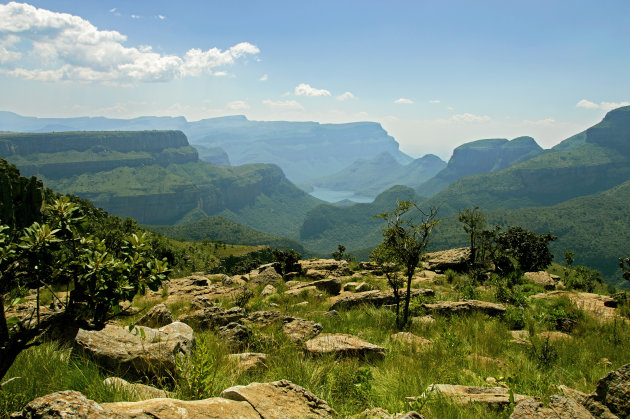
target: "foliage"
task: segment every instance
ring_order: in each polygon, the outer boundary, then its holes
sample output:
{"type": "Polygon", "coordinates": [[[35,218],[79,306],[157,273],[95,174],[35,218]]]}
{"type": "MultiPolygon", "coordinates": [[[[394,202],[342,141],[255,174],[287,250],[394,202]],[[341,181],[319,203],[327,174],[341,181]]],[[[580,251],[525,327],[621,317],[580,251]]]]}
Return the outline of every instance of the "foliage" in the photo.
{"type": "Polygon", "coordinates": [[[386,226],[382,228],[383,236],[383,246],[388,249],[391,259],[403,268],[407,280],[406,287],[405,302],[402,321],[398,324],[399,328],[407,323],[409,315],[409,304],[411,293],[411,280],[422,255],[425,251],[432,231],[439,221],[437,217],[437,208],[430,208],[428,212],[424,212],[414,201],[397,201],[397,208],[390,212],[382,213],[375,218],[383,218],[386,222],[386,226]]]}
{"type": "Polygon", "coordinates": [[[345,254],[346,248],[346,247],[341,244],[338,245],[338,250],[332,253],[331,256],[332,256],[334,260],[340,261],[344,259],[347,255],[345,254]]]}
{"type": "Polygon", "coordinates": [[[514,227],[510,227],[504,232],[498,233],[495,240],[500,252],[512,258],[518,263],[518,267],[525,272],[542,270],[551,264],[553,257],[548,247],[548,243],[558,238],[549,233],[542,235],[527,230],[519,226],[514,227]]]}
{"type": "Polygon", "coordinates": [[[392,289],[395,301],[396,311],[396,324],[400,329],[403,325],[400,318],[400,290],[404,284],[403,279],[399,274],[402,268],[392,248],[384,244],[386,243],[382,243],[370,253],[370,260],[376,264],[386,277],[388,284],[392,289]]]}
{"type": "Polygon", "coordinates": [[[283,276],[289,273],[294,272],[299,272],[301,268],[298,262],[303,257],[299,253],[292,249],[285,251],[278,249],[272,249],[273,260],[279,263],[281,268],[281,272],[280,272],[283,276]]]}
{"type": "Polygon", "coordinates": [[[467,208],[463,211],[460,211],[458,218],[463,225],[463,230],[467,233],[470,244],[470,258],[469,262],[470,266],[470,270],[475,270],[478,261],[476,256],[477,254],[479,236],[482,230],[485,226],[485,218],[479,210],[479,207],[474,207],[473,209],[467,208]]]}
{"type": "Polygon", "coordinates": [[[564,279],[565,286],[569,289],[579,290],[587,292],[594,292],[598,284],[602,284],[603,280],[601,273],[599,271],[580,265],[573,268],[567,268],[567,270],[564,279]]]}

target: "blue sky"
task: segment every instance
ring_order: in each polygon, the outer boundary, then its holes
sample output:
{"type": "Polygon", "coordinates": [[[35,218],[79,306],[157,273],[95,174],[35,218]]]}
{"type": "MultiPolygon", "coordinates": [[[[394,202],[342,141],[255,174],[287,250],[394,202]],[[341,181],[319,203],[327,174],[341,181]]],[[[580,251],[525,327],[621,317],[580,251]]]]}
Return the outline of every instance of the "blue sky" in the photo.
{"type": "Polygon", "coordinates": [[[0,2],[0,109],[35,116],[90,116],[131,117],[143,115],[184,115],[190,120],[241,113],[258,120],[312,120],[323,122],[377,121],[400,142],[403,150],[416,157],[431,152],[447,159],[455,146],[479,138],[532,136],[544,147],[549,147],[599,121],[609,109],[630,102],[630,2],[626,1],[267,1],[75,1],[48,0],[25,3],[0,2]]]}

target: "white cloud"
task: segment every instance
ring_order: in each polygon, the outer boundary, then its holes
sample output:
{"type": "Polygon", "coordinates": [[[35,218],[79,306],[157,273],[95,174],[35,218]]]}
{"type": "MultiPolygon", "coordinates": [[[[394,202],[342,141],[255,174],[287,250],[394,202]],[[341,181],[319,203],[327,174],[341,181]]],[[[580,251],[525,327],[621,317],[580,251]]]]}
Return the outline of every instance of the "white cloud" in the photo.
{"type": "Polygon", "coordinates": [[[459,122],[467,122],[465,123],[474,122],[485,122],[490,121],[490,117],[486,115],[482,116],[475,115],[470,113],[465,113],[463,114],[456,114],[449,118],[450,121],[459,122]]]}
{"type": "Polygon", "coordinates": [[[591,109],[595,109],[599,108],[599,105],[595,103],[585,99],[581,99],[576,105],[578,107],[586,108],[591,109]]]}
{"type": "Polygon", "coordinates": [[[167,18],[163,15],[158,15],[156,16],[159,20],[163,20],[167,18]]]}
{"type": "Polygon", "coordinates": [[[549,126],[554,124],[557,122],[552,118],[546,118],[544,119],[533,121],[526,120],[523,122],[527,125],[542,126],[549,126]]]}
{"type": "Polygon", "coordinates": [[[218,76],[219,78],[219,76],[224,77],[222,76],[227,76],[230,74],[226,71],[218,71],[213,73],[214,76],[218,76]]]}
{"type": "Polygon", "coordinates": [[[289,110],[304,110],[303,106],[298,102],[294,100],[278,101],[267,100],[263,100],[262,103],[272,108],[278,109],[289,110]]]}
{"type": "Polygon", "coordinates": [[[440,102],[440,100],[434,99],[435,100],[430,100],[429,103],[432,104],[439,104],[440,102]]]}
{"type": "Polygon", "coordinates": [[[227,107],[232,110],[245,110],[250,109],[250,105],[246,102],[241,100],[236,100],[238,101],[233,101],[229,103],[228,103],[227,107]]]}
{"type": "Polygon", "coordinates": [[[618,102],[607,102],[603,101],[598,104],[594,102],[585,99],[581,99],[575,106],[590,109],[600,109],[608,111],[621,107],[630,105],[630,103],[626,101],[618,102]]]}
{"type": "Polygon", "coordinates": [[[294,93],[298,96],[329,96],[332,94],[328,90],[322,89],[317,89],[312,87],[308,84],[302,83],[296,87],[294,93]]]}
{"type": "Polygon", "coordinates": [[[621,107],[630,105],[630,103],[626,101],[622,101],[624,102],[601,102],[600,104],[600,108],[605,110],[608,111],[621,107]]]}
{"type": "Polygon", "coordinates": [[[15,77],[33,80],[52,81],[70,80],[84,82],[98,82],[110,84],[123,84],[137,82],[162,82],[188,76],[197,76],[203,74],[214,74],[216,68],[234,64],[238,59],[247,55],[257,55],[260,51],[256,46],[246,42],[235,45],[225,50],[213,48],[206,51],[191,49],[183,57],[159,54],[146,47],[124,47],[127,37],[117,31],[100,30],[88,21],[78,16],[36,8],[28,4],[11,2],[5,5],[0,4],[0,51],[3,57],[10,57],[13,64],[9,67],[7,58],[0,62],[0,72],[15,77]],[[14,47],[7,47],[7,40],[12,40],[14,47]],[[16,50],[18,44],[22,50],[16,50]]]}
{"type": "Polygon", "coordinates": [[[266,81],[268,80],[268,76],[269,75],[265,74],[258,80],[262,81],[266,81]]]}
{"type": "Polygon", "coordinates": [[[400,98],[396,100],[395,99],[394,103],[399,104],[412,104],[414,103],[413,100],[406,98],[400,98]]]}
{"type": "Polygon", "coordinates": [[[355,97],[351,92],[347,91],[346,92],[336,97],[336,99],[340,101],[344,101],[350,99],[354,99],[355,97]]]}
{"type": "Polygon", "coordinates": [[[118,8],[113,7],[115,8],[110,9],[109,12],[111,13],[115,13],[117,9],[118,8]]]}
{"type": "Polygon", "coordinates": [[[138,15],[132,14],[129,16],[133,19],[140,19],[140,16],[138,15]]]}

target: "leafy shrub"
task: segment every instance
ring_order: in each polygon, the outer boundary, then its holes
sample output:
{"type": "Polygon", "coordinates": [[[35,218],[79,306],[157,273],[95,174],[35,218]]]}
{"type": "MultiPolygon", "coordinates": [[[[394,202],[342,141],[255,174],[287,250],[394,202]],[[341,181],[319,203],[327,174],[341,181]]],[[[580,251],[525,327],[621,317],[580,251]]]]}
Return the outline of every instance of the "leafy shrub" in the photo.
{"type": "Polygon", "coordinates": [[[603,280],[601,273],[597,271],[584,266],[576,266],[575,269],[567,270],[565,277],[565,285],[568,289],[581,290],[588,292],[593,292],[598,284],[602,284],[603,280]]]}
{"type": "Polygon", "coordinates": [[[526,325],[525,318],[525,310],[521,307],[507,307],[507,309],[503,319],[507,326],[511,330],[520,330],[524,329],[526,325]]]}

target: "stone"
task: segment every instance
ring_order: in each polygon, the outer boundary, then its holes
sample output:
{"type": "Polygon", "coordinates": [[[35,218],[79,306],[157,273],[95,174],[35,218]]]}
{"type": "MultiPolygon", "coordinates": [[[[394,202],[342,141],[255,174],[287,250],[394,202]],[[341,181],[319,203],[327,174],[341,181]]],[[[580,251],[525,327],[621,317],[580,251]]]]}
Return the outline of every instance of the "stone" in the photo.
{"type": "Polygon", "coordinates": [[[205,418],[217,419],[229,417],[248,419],[260,419],[260,415],[256,411],[249,403],[242,401],[237,401],[227,400],[223,398],[216,397],[202,400],[186,401],[174,399],[157,398],[144,401],[134,402],[101,403],[101,406],[116,417],[151,419],[157,418],[162,419],[205,418]]]}
{"type": "MultiPolygon", "coordinates": [[[[370,305],[375,307],[379,307],[385,305],[395,304],[394,292],[388,291],[372,290],[359,293],[346,295],[339,298],[334,301],[330,308],[330,310],[350,309],[362,305],[370,305]]],[[[430,289],[411,289],[411,296],[414,297],[422,295],[426,296],[430,296],[434,295],[434,291],[430,289]]],[[[404,298],[404,293],[400,290],[401,302],[404,298]]]]}
{"type": "Polygon", "coordinates": [[[503,315],[507,309],[501,304],[492,303],[478,300],[467,300],[465,301],[443,301],[433,304],[422,304],[422,307],[434,313],[445,314],[460,314],[469,313],[474,311],[483,313],[492,316],[496,316],[503,315]]]}
{"type": "Polygon", "coordinates": [[[286,291],[285,294],[288,295],[295,297],[302,295],[306,296],[306,295],[317,292],[318,291],[316,287],[311,285],[307,285],[297,288],[293,288],[286,291]]]}
{"type": "Polygon", "coordinates": [[[221,281],[222,285],[225,286],[233,287],[238,286],[243,286],[247,284],[245,278],[247,278],[242,275],[235,275],[231,277],[226,275],[224,275],[221,281]]]}
{"type": "Polygon", "coordinates": [[[251,313],[244,320],[249,324],[253,326],[259,327],[266,327],[276,323],[287,321],[294,318],[284,315],[278,311],[268,310],[263,311],[259,311],[251,313]]]}
{"type": "MultiPolygon", "coordinates": [[[[571,340],[573,339],[572,336],[562,332],[556,331],[547,331],[536,334],[537,338],[544,341],[548,339],[552,343],[571,340]]],[[[531,345],[528,331],[524,330],[512,330],[511,333],[513,338],[510,342],[524,345],[531,345]]]]}
{"type": "Polygon", "coordinates": [[[265,297],[268,296],[276,294],[276,289],[273,285],[269,284],[270,285],[266,285],[261,292],[261,296],[265,297]]]}
{"type": "Polygon", "coordinates": [[[524,277],[531,282],[541,286],[547,290],[551,290],[555,289],[560,278],[556,275],[552,275],[545,271],[539,271],[537,272],[528,272],[524,273],[524,277]]]}
{"type": "MultiPolygon", "coordinates": [[[[192,302],[195,297],[204,297],[210,301],[217,299],[232,299],[242,292],[241,287],[225,286],[217,284],[211,284],[207,277],[189,276],[187,277],[171,279],[165,283],[168,288],[168,296],[164,303],[168,305],[183,300],[192,302]]],[[[157,299],[161,298],[161,291],[151,291],[146,293],[148,297],[152,297],[157,299]]]]}
{"type": "MultiPolygon", "coordinates": [[[[410,403],[419,399],[423,399],[433,394],[439,394],[450,399],[455,403],[459,404],[476,403],[482,403],[494,407],[504,407],[509,405],[510,401],[510,397],[509,390],[504,387],[483,387],[443,384],[430,384],[422,396],[416,397],[409,397],[405,399],[410,403]]],[[[528,398],[528,396],[517,394],[513,394],[515,404],[528,398]]]]}
{"type": "Polygon", "coordinates": [[[250,279],[247,285],[250,287],[254,287],[260,285],[275,285],[283,280],[282,275],[279,274],[274,267],[270,266],[262,267],[262,269],[255,270],[249,273],[249,277],[250,279]]]}
{"type": "Polygon", "coordinates": [[[425,325],[429,325],[435,323],[435,318],[434,318],[430,315],[427,315],[423,316],[417,316],[412,318],[412,324],[425,325]]]}
{"type": "Polygon", "coordinates": [[[296,318],[283,324],[283,331],[292,342],[296,344],[300,344],[320,334],[323,328],[321,324],[313,322],[313,321],[296,318]]]}
{"type": "Polygon", "coordinates": [[[544,408],[542,403],[532,398],[528,398],[517,403],[512,414],[510,415],[510,419],[584,419],[595,418],[587,410],[572,399],[557,395],[550,396],[550,403],[548,408],[544,408]]]}
{"type": "Polygon", "coordinates": [[[343,356],[365,358],[383,358],[386,352],[385,348],[373,344],[365,341],[353,335],[347,334],[322,334],[305,342],[305,348],[307,352],[318,355],[325,354],[334,354],[338,356],[343,356]]]}
{"type": "MultiPolygon", "coordinates": [[[[355,292],[356,290],[356,288],[359,283],[357,282],[349,282],[343,285],[343,291],[348,292],[355,292]]],[[[354,278],[354,275],[353,276],[354,278]]]]}
{"type": "Polygon", "coordinates": [[[251,339],[253,336],[253,331],[248,327],[239,323],[233,322],[219,328],[219,336],[226,341],[226,342],[231,348],[242,349],[246,348],[249,344],[251,339]]]}
{"type": "Polygon", "coordinates": [[[391,335],[391,338],[396,341],[402,343],[413,346],[416,350],[425,348],[428,346],[433,345],[431,341],[422,337],[413,334],[409,332],[400,332],[391,335]]]}
{"type": "Polygon", "coordinates": [[[174,320],[172,315],[165,304],[161,303],[155,306],[150,310],[141,318],[137,322],[138,325],[145,326],[152,328],[158,328],[164,326],[173,322],[174,320]]]}
{"type": "Polygon", "coordinates": [[[370,291],[374,288],[365,282],[362,282],[356,286],[355,291],[356,292],[358,293],[368,291],[370,291]]]}
{"type": "Polygon", "coordinates": [[[351,419],[423,419],[425,417],[414,411],[404,413],[400,413],[390,414],[386,409],[380,408],[371,408],[373,409],[368,409],[356,415],[351,416],[351,419]]]}
{"type": "Polygon", "coordinates": [[[578,308],[583,310],[587,313],[599,320],[609,321],[621,318],[615,309],[618,303],[614,298],[607,296],[591,293],[564,291],[551,291],[553,292],[535,294],[529,297],[531,299],[552,299],[562,297],[566,297],[578,308]]]}
{"type": "Polygon", "coordinates": [[[336,416],[336,412],[325,402],[307,390],[286,380],[281,380],[276,382],[266,383],[252,383],[246,386],[236,386],[228,388],[221,393],[220,397],[236,401],[245,401],[251,405],[259,415],[265,418],[322,418],[336,416]]]}
{"type": "Polygon", "coordinates": [[[319,279],[323,279],[333,274],[330,271],[314,269],[309,269],[305,271],[304,276],[305,278],[319,280],[319,279]]]}
{"type": "Polygon", "coordinates": [[[262,353],[258,353],[244,352],[246,353],[229,354],[228,358],[237,363],[237,367],[240,372],[246,372],[252,370],[256,370],[263,369],[267,367],[267,355],[262,353]]]}
{"type": "Polygon", "coordinates": [[[323,271],[333,272],[337,272],[340,274],[348,270],[348,262],[344,260],[326,259],[313,259],[309,260],[300,260],[299,263],[303,270],[310,270],[308,269],[323,271]]]}
{"type": "Polygon", "coordinates": [[[187,357],[191,354],[195,341],[193,330],[186,324],[179,322],[175,322],[156,330],[142,326],[137,326],[131,331],[126,327],[108,323],[101,331],[87,331],[80,328],[75,338],[75,348],[87,354],[103,366],[112,370],[124,369],[143,377],[147,375],[169,373],[174,375],[176,371],[176,362],[179,357],[187,357]]]}
{"type": "Polygon", "coordinates": [[[125,417],[108,411],[94,401],[87,399],[84,395],[76,391],[68,390],[50,394],[36,399],[27,404],[21,411],[12,414],[10,418],[19,419],[56,418],[115,418],[125,417]]]}
{"type": "Polygon", "coordinates": [[[232,322],[237,322],[246,316],[245,310],[239,307],[233,307],[229,309],[214,305],[196,311],[190,314],[181,316],[178,320],[202,330],[224,326],[232,322]]]}
{"type": "Polygon", "coordinates": [[[109,377],[104,380],[103,384],[114,388],[118,391],[125,391],[133,395],[133,397],[141,400],[145,400],[155,398],[168,398],[173,396],[173,393],[140,383],[131,383],[119,377],[109,377]]]}
{"type": "Polygon", "coordinates": [[[630,364],[626,364],[618,369],[609,373],[599,381],[594,393],[588,399],[596,401],[604,405],[614,414],[620,417],[630,417],[630,364]]]}
{"type": "Polygon", "coordinates": [[[442,251],[427,253],[422,264],[429,270],[437,272],[443,272],[449,269],[457,271],[463,271],[467,266],[468,261],[470,257],[470,247],[463,247],[461,248],[456,248],[442,251]]]}
{"type": "Polygon", "coordinates": [[[328,278],[316,281],[310,283],[310,285],[316,287],[318,290],[323,291],[331,295],[339,295],[341,291],[341,282],[338,278],[334,278],[330,277],[332,278],[328,278]]]}
{"type": "Polygon", "coordinates": [[[467,359],[472,362],[477,363],[481,365],[488,366],[493,366],[503,368],[507,366],[503,360],[495,358],[488,357],[472,353],[466,356],[467,359]]]}

